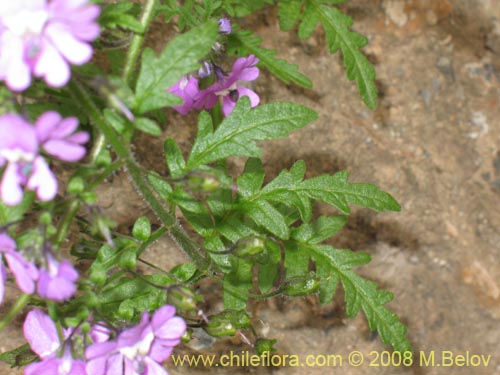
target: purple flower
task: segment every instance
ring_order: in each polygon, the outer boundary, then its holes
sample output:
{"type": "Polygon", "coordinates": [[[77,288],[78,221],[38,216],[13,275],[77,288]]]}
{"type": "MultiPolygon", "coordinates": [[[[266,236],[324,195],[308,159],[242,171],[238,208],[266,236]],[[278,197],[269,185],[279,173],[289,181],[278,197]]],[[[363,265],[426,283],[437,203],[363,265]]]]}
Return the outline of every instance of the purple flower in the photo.
{"type": "Polygon", "coordinates": [[[57,182],[47,165],[45,161],[38,153],[38,142],[34,128],[28,123],[23,120],[20,116],[12,114],[6,114],[0,117],[0,167],[7,163],[0,186],[0,194],[5,204],[12,205],[16,205],[22,200],[23,194],[22,186],[26,186],[30,189],[36,191],[40,200],[51,200],[55,195],[57,191],[57,182]]]}
{"type": "Polygon", "coordinates": [[[199,93],[198,83],[197,79],[190,75],[188,79],[186,76],[182,77],[180,81],[170,88],[167,91],[178,96],[183,99],[184,103],[178,106],[172,106],[176,111],[183,115],[185,115],[193,108],[195,100],[199,93]]]}
{"type": "MultiPolygon", "coordinates": [[[[25,293],[30,294],[34,292],[35,288],[35,282],[38,277],[38,271],[36,267],[25,259],[21,254],[16,251],[16,244],[14,240],[4,233],[0,233],[0,253],[5,259],[9,268],[13,274],[19,288],[25,293]]],[[[7,274],[2,261],[2,257],[0,255],[0,303],[2,302],[4,294],[5,284],[7,274]]]]}
{"type": "Polygon", "coordinates": [[[86,150],[82,145],[89,141],[89,135],[85,132],[80,132],[74,133],[78,126],[78,119],[74,117],[70,117],[63,119],[57,112],[49,111],[41,115],[35,123],[35,127],[38,140],[45,151],[51,155],[65,161],[72,162],[78,161],[84,157],[86,150]]]}
{"type": "Polygon", "coordinates": [[[39,272],[39,277],[37,287],[37,292],[40,297],[50,299],[56,301],[63,301],[71,297],[75,293],[76,289],[75,283],[78,278],[78,274],[70,262],[66,260],[60,263],[54,259],[50,253],[46,253],[46,257],[47,265],[46,269],[41,268],[39,272]]]}
{"type": "MultiPolygon", "coordinates": [[[[64,375],[68,374],[81,375],[87,375],[85,362],[81,360],[76,360],[72,358],[69,346],[65,346],[62,357],[58,357],[58,352],[61,346],[57,330],[55,325],[48,315],[39,310],[31,310],[28,314],[24,323],[23,328],[24,335],[33,351],[42,359],[42,361],[30,364],[25,368],[25,375],[64,375]]],[[[65,339],[69,337],[71,333],[71,329],[63,330],[63,334],[65,339]]]]}
{"type": "Polygon", "coordinates": [[[112,375],[116,374],[137,375],[167,375],[166,371],[160,364],[170,356],[174,346],[180,343],[180,340],[186,329],[186,324],[182,318],[175,316],[175,307],[166,305],[156,311],[151,320],[147,311],[143,315],[139,324],[122,332],[115,341],[102,342],[91,345],[87,348],[85,353],[88,360],[87,365],[87,373],[94,375],[112,375]]]}
{"type": "Polygon", "coordinates": [[[48,85],[55,87],[61,87],[67,83],[71,74],[69,64],[81,65],[89,61],[92,56],[92,48],[89,43],[98,37],[100,30],[96,21],[101,9],[95,5],[89,5],[87,0],[16,0],[16,1],[0,1],[0,79],[5,81],[10,89],[18,91],[26,89],[31,84],[31,75],[44,78],[48,85]]]}
{"type": "Polygon", "coordinates": [[[220,33],[223,34],[229,34],[232,32],[232,28],[230,20],[226,18],[222,18],[218,20],[219,30],[220,33]]]}
{"type": "Polygon", "coordinates": [[[62,160],[69,161],[77,161],[85,155],[85,148],[81,145],[89,140],[86,132],[71,133],[75,130],[78,124],[76,118],[62,119],[56,112],[46,112],[38,120],[35,127],[28,123],[21,117],[15,114],[7,114],[0,116],[0,167],[6,165],[0,185],[0,195],[4,203],[11,205],[16,205],[20,203],[23,197],[23,185],[28,189],[36,191],[38,198],[43,201],[48,201],[54,198],[57,192],[57,181],[43,157],[39,156],[39,146],[43,147],[48,153],[62,160]]]}
{"type": "Polygon", "coordinates": [[[227,77],[219,73],[220,76],[218,82],[209,87],[198,94],[199,99],[195,103],[194,107],[199,109],[201,108],[210,109],[215,105],[219,97],[222,97],[222,109],[225,116],[228,116],[234,108],[238,99],[243,96],[248,96],[252,107],[258,106],[260,100],[258,95],[250,89],[242,85],[241,82],[245,81],[247,82],[255,80],[259,75],[259,69],[255,66],[260,60],[253,55],[243,58],[239,58],[234,62],[232,71],[227,77]]]}

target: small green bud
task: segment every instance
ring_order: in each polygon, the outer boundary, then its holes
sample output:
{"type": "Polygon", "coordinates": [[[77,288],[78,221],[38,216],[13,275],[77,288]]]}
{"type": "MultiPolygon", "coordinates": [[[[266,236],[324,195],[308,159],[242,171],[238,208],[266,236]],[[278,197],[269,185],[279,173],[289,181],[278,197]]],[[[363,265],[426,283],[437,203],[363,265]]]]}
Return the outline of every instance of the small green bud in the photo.
{"type": "Polygon", "coordinates": [[[133,237],[141,241],[145,241],[148,240],[151,234],[151,224],[148,218],[143,216],[139,218],[138,218],[134,224],[132,232],[133,237]]]}
{"type": "Polygon", "coordinates": [[[313,293],[319,289],[319,283],[311,272],[309,274],[301,276],[294,277],[286,281],[283,289],[283,293],[288,296],[302,296],[307,295],[313,293]]]}
{"type": "Polygon", "coordinates": [[[67,190],[70,194],[79,194],[83,192],[85,188],[84,179],[79,176],[75,176],[70,179],[68,183],[67,190]]]}
{"type": "Polygon", "coordinates": [[[87,293],[84,297],[84,301],[85,305],[89,308],[95,307],[99,305],[99,299],[96,294],[91,292],[87,292],[87,293]]]}
{"type": "Polygon", "coordinates": [[[215,178],[211,176],[198,176],[192,175],[188,177],[188,186],[191,190],[198,191],[208,192],[212,192],[218,189],[220,185],[219,181],[215,178]]]}
{"type": "Polygon", "coordinates": [[[210,318],[211,321],[229,321],[234,327],[238,329],[247,328],[250,324],[250,318],[248,314],[244,311],[234,310],[225,310],[219,314],[215,315],[210,318]]]}
{"type": "Polygon", "coordinates": [[[199,298],[188,288],[183,286],[174,286],[168,289],[167,296],[167,303],[174,305],[177,309],[182,310],[192,310],[196,309],[197,303],[199,298]]]}
{"type": "Polygon", "coordinates": [[[261,254],[265,251],[266,247],[264,238],[256,236],[249,236],[251,237],[246,237],[238,241],[234,250],[234,255],[243,258],[247,258],[252,257],[256,255],[261,254]]]}
{"type": "Polygon", "coordinates": [[[39,220],[41,225],[47,226],[51,225],[52,219],[51,214],[48,212],[43,212],[40,216],[39,220]]]}
{"type": "Polygon", "coordinates": [[[214,337],[234,336],[237,330],[231,322],[227,320],[223,320],[219,321],[210,321],[205,327],[205,331],[210,335],[214,337]]]}
{"type": "Polygon", "coordinates": [[[120,304],[118,308],[118,316],[123,319],[130,321],[133,317],[134,313],[134,308],[130,305],[129,300],[126,300],[120,304]]]}

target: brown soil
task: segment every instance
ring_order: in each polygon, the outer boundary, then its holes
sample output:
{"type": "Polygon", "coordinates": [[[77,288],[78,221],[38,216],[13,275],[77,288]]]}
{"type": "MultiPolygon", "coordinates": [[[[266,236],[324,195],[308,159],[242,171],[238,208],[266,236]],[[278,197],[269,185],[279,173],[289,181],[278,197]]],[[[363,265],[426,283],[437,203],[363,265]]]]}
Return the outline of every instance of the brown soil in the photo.
{"type": "MultiPolygon", "coordinates": [[[[410,340],[416,352],[435,353],[437,361],[443,350],[459,354],[465,353],[491,355],[489,367],[430,367],[414,365],[410,367],[369,367],[369,361],[375,359],[374,351],[388,350],[375,335],[371,334],[362,315],[350,320],[346,318],[340,294],[330,305],[320,306],[314,297],[305,299],[278,299],[252,305],[258,331],[278,340],[279,353],[300,355],[337,354],[343,355],[343,367],[335,371],[347,374],[500,374],[500,264],[497,259],[500,251],[500,123],[500,59],[495,50],[495,41],[489,17],[494,13],[485,15],[480,5],[464,10],[463,1],[350,1],[344,9],[355,19],[355,29],[369,37],[371,43],[364,49],[376,66],[380,97],[379,108],[373,113],[362,104],[353,83],[347,81],[338,55],[327,54],[322,32],[318,29],[313,39],[303,42],[293,36],[279,32],[275,11],[263,12],[251,21],[260,25],[257,32],[266,39],[266,46],[277,49],[280,56],[298,65],[315,83],[312,91],[284,85],[263,71],[255,87],[264,101],[286,100],[305,104],[319,111],[319,120],[285,140],[265,144],[264,164],[271,177],[300,158],[306,161],[309,177],[346,168],[351,172],[351,181],[375,183],[393,195],[403,205],[402,213],[374,214],[366,210],[355,210],[346,227],[331,243],[341,247],[370,252],[373,262],[359,271],[396,295],[390,306],[408,327],[410,340]],[[366,364],[352,368],[346,358],[353,349],[365,354],[366,364]]],[[[99,192],[110,215],[126,229],[138,214],[148,212],[144,202],[135,197],[126,177],[119,175],[99,192]]],[[[208,370],[214,374],[255,373],[303,374],[305,367],[203,369],[175,368],[169,363],[170,374],[193,374],[208,370]]],[[[173,136],[185,150],[193,140],[195,116],[183,117],[170,113],[164,136],[173,136]]],[[[147,167],[163,163],[162,139],[140,136],[136,151],[139,161],[147,167]]],[[[225,353],[250,349],[238,339],[213,346],[210,341],[198,340],[196,346],[180,348],[182,353],[225,353]]],[[[170,266],[184,260],[167,237],[156,244],[148,256],[170,266]]],[[[0,351],[11,349],[22,343],[20,333],[21,319],[16,325],[3,332],[0,351]]],[[[15,288],[9,288],[7,300],[0,308],[4,314],[15,299],[15,288]]],[[[325,367],[306,367],[308,374],[322,374],[333,370],[325,367]]],[[[0,364],[0,374],[22,374],[0,364]]],[[[500,4],[484,2],[494,11],[500,13],[500,4]]],[[[317,213],[332,213],[328,208],[320,207],[317,213]]],[[[207,310],[218,309],[208,301],[207,310]]]]}

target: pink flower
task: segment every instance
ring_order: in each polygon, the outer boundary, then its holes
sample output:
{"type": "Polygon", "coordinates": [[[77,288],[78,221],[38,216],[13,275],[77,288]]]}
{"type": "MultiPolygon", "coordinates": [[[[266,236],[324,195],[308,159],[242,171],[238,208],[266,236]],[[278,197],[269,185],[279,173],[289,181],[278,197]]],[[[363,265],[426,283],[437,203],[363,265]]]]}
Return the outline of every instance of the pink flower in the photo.
{"type": "Polygon", "coordinates": [[[5,284],[7,274],[2,261],[2,254],[5,259],[10,270],[13,274],[19,288],[25,293],[30,294],[34,292],[35,288],[35,282],[38,277],[38,271],[36,267],[25,259],[21,254],[16,251],[16,244],[14,240],[4,233],[0,233],[0,303],[2,302],[4,294],[5,284]]]}
{"type": "Polygon", "coordinates": [[[47,268],[40,268],[37,288],[37,292],[40,297],[49,299],[60,302],[69,299],[75,293],[76,289],[75,283],[78,278],[78,274],[70,262],[66,260],[62,262],[57,262],[49,252],[46,255],[47,268]]]}
{"type": "Polygon", "coordinates": [[[34,127],[17,114],[7,114],[0,116],[0,167],[6,165],[0,185],[0,195],[4,203],[11,205],[16,205],[20,203],[23,197],[23,185],[28,189],[36,191],[38,198],[43,201],[53,200],[57,192],[57,181],[45,160],[39,153],[40,145],[50,154],[62,160],[69,161],[77,161],[85,155],[85,148],[81,145],[89,140],[88,133],[80,132],[72,134],[78,124],[77,119],[72,117],[63,119],[55,112],[46,112],[39,118],[34,127]]]}
{"type": "MultiPolygon", "coordinates": [[[[29,365],[25,368],[25,375],[65,375],[69,374],[76,375],[87,375],[85,361],[73,359],[70,349],[70,345],[65,346],[62,356],[58,356],[61,345],[55,324],[48,315],[39,310],[33,310],[28,313],[23,326],[24,335],[33,351],[43,360],[29,365]]],[[[71,333],[71,328],[63,331],[64,338],[67,339],[71,333]]]]}
{"type": "Polygon", "coordinates": [[[89,43],[98,37],[100,30],[96,21],[101,9],[95,5],[89,5],[87,0],[16,0],[16,1],[0,1],[0,79],[6,81],[8,87],[13,90],[20,91],[28,88],[31,82],[31,75],[44,78],[48,85],[55,87],[61,87],[67,83],[71,74],[69,64],[81,65],[89,61],[92,56],[92,48],[89,43]]]}
{"type": "Polygon", "coordinates": [[[82,159],[87,150],[82,145],[88,142],[89,138],[89,134],[85,132],[78,132],[74,133],[78,126],[78,118],[72,117],[63,119],[57,112],[49,111],[41,115],[36,122],[35,127],[38,140],[45,151],[51,155],[65,161],[74,162],[82,159]]]}
{"type": "Polygon", "coordinates": [[[193,107],[196,98],[199,93],[198,82],[194,77],[190,75],[188,79],[186,76],[182,77],[180,81],[170,88],[167,91],[178,96],[183,99],[184,103],[178,106],[172,106],[176,111],[185,116],[193,107]]]}
{"type": "Polygon", "coordinates": [[[90,345],[86,350],[87,364],[87,373],[94,375],[112,375],[116,374],[137,375],[167,375],[166,371],[161,365],[171,354],[174,346],[178,345],[186,329],[186,324],[182,318],[175,316],[175,307],[166,305],[156,311],[150,321],[148,312],[144,313],[139,324],[122,332],[115,341],[101,342],[90,345]]]}
{"type": "Polygon", "coordinates": [[[219,80],[208,88],[200,92],[195,107],[199,109],[201,108],[210,109],[216,104],[219,97],[222,97],[222,109],[225,116],[228,116],[234,108],[238,99],[243,96],[248,96],[252,107],[258,106],[260,100],[258,95],[250,89],[240,83],[256,80],[259,75],[259,69],[255,66],[260,60],[253,55],[244,58],[240,58],[235,61],[231,73],[227,77],[219,72],[219,80]]]}

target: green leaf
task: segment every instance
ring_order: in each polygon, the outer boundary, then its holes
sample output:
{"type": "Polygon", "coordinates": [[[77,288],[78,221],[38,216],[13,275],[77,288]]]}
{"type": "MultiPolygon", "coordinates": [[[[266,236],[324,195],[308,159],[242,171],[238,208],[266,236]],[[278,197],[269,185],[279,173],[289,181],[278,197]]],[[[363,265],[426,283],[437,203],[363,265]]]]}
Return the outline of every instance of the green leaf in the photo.
{"type": "Polygon", "coordinates": [[[297,10],[303,2],[298,0],[280,0],[280,25],[283,30],[291,29],[296,22],[298,17],[302,19],[298,29],[298,38],[305,39],[310,38],[319,21],[322,25],[324,30],[329,52],[333,54],[341,49],[347,76],[349,80],[355,80],[362,99],[369,108],[375,109],[377,105],[377,91],[375,83],[375,71],[372,65],[360,51],[368,42],[364,36],[350,30],[353,23],[352,18],[344,14],[330,4],[340,3],[344,0],[305,0],[302,15],[297,17],[297,10]]]}
{"type": "Polygon", "coordinates": [[[317,118],[317,114],[312,110],[304,106],[290,103],[270,103],[251,109],[248,97],[241,97],[231,115],[226,118],[215,131],[211,131],[211,124],[207,121],[208,115],[203,113],[200,115],[198,135],[196,139],[186,165],[187,172],[203,165],[232,156],[244,156],[257,157],[261,152],[255,141],[275,139],[287,136],[293,130],[299,129],[317,118]]]}
{"type": "Polygon", "coordinates": [[[37,360],[38,360],[38,355],[32,351],[29,344],[25,344],[21,346],[10,351],[5,352],[0,354],[0,361],[4,362],[12,367],[18,367],[25,366],[37,360]]]}
{"type": "Polygon", "coordinates": [[[136,128],[141,131],[148,134],[155,136],[159,136],[163,133],[162,132],[161,128],[154,121],[144,117],[140,117],[136,119],[135,124],[136,128]]]}
{"type": "Polygon", "coordinates": [[[258,66],[263,66],[269,70],[275,76],[287,84],[293,82],[300,86],[307,88],[312,88],[313,85],[310,79],[306,76],[298,71],[298,66],[294,64],[290,64],[286,60],[275,57],[276,51],[261,47],[262,39],[257,37],[254,37],[250,31],[235,31],[228,36],[228,53],[236,53],[241,56],[252,54],[259,58],[258,66]]]}
{"type": "Polygon", "coordinates": [[[252,263],[246,260],[234,258],[233,268],[229,274],[225,275],[223,284],[224,292],[223,297],[225,309],[241,310],[246,308],[248,297],[248,292],[252,287],[252,263]]]}
{"type": "Polygon", "coordinates": [[[182,103],[179,97],[166,92],[166,90],[180,80],[182,76],[198,68],[200,59],[204,58],[210,51],[213,44],[216,40],[218,33],[218,28],[216,22],[208,22],[201,26],[195,28],[184,34],[178,36],[170,42],[158,58],[151,49],[147,49],[143,52],[141,67],[136,87],[135,93],[134,112],[140,114],[160,108],[173,105],[178,105],[182,103]]]}
{"type": "Polygon", "coordinates": [[[281,239],[287,239],[289,236],[289,228],[282,214],[268,202],[263,200],[251,202],[242,204],[242,208],[245,214],[247,214],[257,224],[261,226],[281,239]]]}
{"type": "Polygon", "coordinates": [[[258,281],[259,290],[263,293],[269,292],[273,287],[274,283],[278,276],[279,267],[278,266],[281,259],[281,250],[278,244],[273,241],[266,241],[266,249],[268,256],[266,262],[259,264],[258,281]]]}
{"type": "Polygon", "coordinates": [[[246,163],[243,173],[237,180],[238,192],[244,197],[246,197],[258,193],[261,188],[262,184],[264,180],[265,174],[261,161],[257,158],[249,158],[246,163]]]}
{"type": "Polygon", "coordinates": [[[151,184],[154,189],[160,196],[163,200],[168,202],[171,201],[171,194],[173,190],[169,183],[166,181],[160,176],[154,172],[149,172],[148,177],[147,175],[148,180],[151,184]]]}
{"type": "Polygon", "coordinates": [[[400,207],[394,198],[389,194],[380,190],[373,184],[357,183],[347,183],[348,171],[342,171],[332,175],[324,175],[308,179],[302,180],[304,173],[304,165],[303,161],[299,161],[288,171],[282,171],[279,176],[264,187],[258,194],[247,198],[249,200],[260,200],[262,199],[280,202],[286,205],[295,205],[301,212],[302,219],[306,221],[310,218],[310,205],[308,206],[305,198],[319,200],[338,208],[343,214],[349,214],[350,210],[348,204],[353,203],[363,207],[369,208],[379,211],[389,210],[394,211],[399,211],[400,207]]]}
{"type": "Polygon", "coordinates": [[[322,216],[312,223],[306,223],[293,230],[292,237],[299,241],[314,244],[318,244],[330,238],[343,228],[347,220],[346,216],[332,216],[328,217],[322,216]]]}
{"type": "Polygon", "coordinates": [[[185,168],[185,162],[181,152],[177,144],[172,138],[165,139],[164,147],[166,158],[167,164],[169,168],[172,178],[176,179],[182,177],[183,171],[185,168]]]}
{"type": "MultiPolygon", "coordinates": [[[[378,289],[376,284],[363,278],[351,270],[356,267],[369,263],[371,257],[367,254],[335,249],[330,246],[300,243],[295,251],[311,257],[317,265],[317,275],[320,279],[320,298],[322,303],[328,303],[334,294],[339,278],[344,288],[347,315],[352,318],[362,309],[366,316],[371,330],[377,330],[384,343],[391,344],[396,351],[403,352],[411,349],[411,345],[406,337],[406,328],[400,321],[397,316],[388,309],[384,305],[392,300],[392,293],[378,289]]],[[[287,250],[286,257],[290,256],[287,250]]]]}
{"type": "Polygon", "coordinates": [[[192,263],[184,263],[174,267],[171,271],[171,273],[177,277],[180,281],[186,282],[190,280],[194,275],[197,270],[196,266],[192,263]]]}
{"type": "Polygon", "coordinates": [[[22,219],[24,215],[28,210],[34,200],[34,193],[31,191],[26,191],[24,194],[23,199],[18,205],[12,206],[7,205],[0,201],[0,225],[4,225],[18,221],[22,219]]]}
{"type": "Polygon", "coordinates": [[[300,13],[302,5],[302,0],[280,0],[278,4],[278,9],[280,29],[283,31],[289,31],[293,28],[300,18],[300,13]]]}

